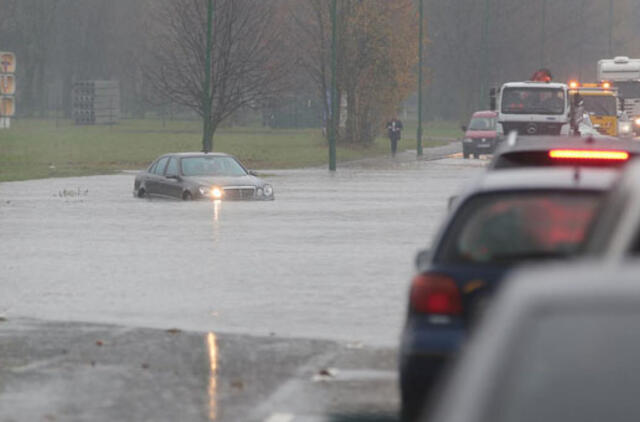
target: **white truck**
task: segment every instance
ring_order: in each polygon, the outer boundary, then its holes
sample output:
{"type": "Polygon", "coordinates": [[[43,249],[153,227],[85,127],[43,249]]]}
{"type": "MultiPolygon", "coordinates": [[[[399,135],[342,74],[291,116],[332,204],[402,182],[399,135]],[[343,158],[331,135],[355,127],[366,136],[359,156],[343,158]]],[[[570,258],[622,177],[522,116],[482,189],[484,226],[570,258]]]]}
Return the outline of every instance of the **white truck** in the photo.
{"type": "Polygon", "coordinates": [[[626,114],[634,123],[634,132],[640,133],[640,59],[631,59],[625,56],[620,56],[613,59],[604,59],[598,61],[597,74],[598,79],[601,83],[607,81],[611,83],[617,88],[621,106],[621,112],[626,112],[626,114]]]}
{"type": "Polygon", "coordinates": [[[561,83],[532,81],[524,82],[510,82],[504,84],[491,100],[498,112],[498,123],[505,135],[516,130],[520,135],[570,135],[576,122],[572,122],[572,116],[568,85],[561,83]]]}

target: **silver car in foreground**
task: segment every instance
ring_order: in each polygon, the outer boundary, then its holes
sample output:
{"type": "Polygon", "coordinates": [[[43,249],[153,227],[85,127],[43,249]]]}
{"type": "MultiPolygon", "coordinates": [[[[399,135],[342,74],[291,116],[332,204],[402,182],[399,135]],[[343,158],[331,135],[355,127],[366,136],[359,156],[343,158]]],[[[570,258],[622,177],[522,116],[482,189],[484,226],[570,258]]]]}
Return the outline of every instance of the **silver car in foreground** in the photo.
{"type": "Polygon", "coordinates": [[[633,422],[640,418],[640,359],[640,300],[640,263],[624,264],[614,269],[603,267],[599,261],[531,271],[515,274],[489,310],[454,370],[434,411],[422,420],[432,422],[603,422],[633,422]]]}

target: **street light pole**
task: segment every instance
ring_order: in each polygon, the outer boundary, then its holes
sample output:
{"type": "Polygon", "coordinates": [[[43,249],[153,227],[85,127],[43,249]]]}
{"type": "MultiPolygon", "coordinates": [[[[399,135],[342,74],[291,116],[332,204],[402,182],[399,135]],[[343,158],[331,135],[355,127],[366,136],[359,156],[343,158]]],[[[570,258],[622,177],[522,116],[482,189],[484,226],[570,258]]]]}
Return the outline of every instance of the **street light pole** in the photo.
{"type": "Polygon", "coordinates": [[[608,49],[609,57],[613,59],[613,37],[614,15],[614,9],[613,0],[610,0],[609,3],[609,42],[608,49]]]}
{"type": "Polygon", "coordinates": [[[482,49],[483,49],[482,56],[480,74],[480,98],[478,106],[483,110],[488,94],[487,90],[488,80],[488,70],[489,62],[488,58],[489,54],[489,32],[491,11],[490,10],[490,4],[489,0],[484,0],[484,15],[482,27],[481,39],[482,49]]]}
{"type": "Polygon", "coordinates": [[[337,0],[331,0],[331,16],[332,28],[331,51],[331,114],[329,132],[329,171],[336,171],[336,132],[338,116],[338,107],[339,99],[337,98],[336,75],[336,42],[337,10],[337,0]]]}
{"type": "Polygon", "coordinates": [[[423,92],[422,86],[423,76],[423,0],[419,0],[419,66],[418,73],[419,71],[418,80],[418,117],[417,140],[417,156],[423,156],[422,137],[422,114],[423,92]]]}
{"type": "Polygon", "coordinates": [[[542,0],[542,9],[541,26],[541,30],[540,53],[540,67],[545,67],[545,44],[546,40],[545,39],[546,33],[545,35],[546,19],[546,0],[542,0]]]}
{"type": "Polygon", "coordinates": [[[206,48],[205,71],[205,76],[202,102],[203,100],[203,152],[210,152],[212,148],[211,141],[211,109],[212,105],[211,92],[211,63],[213,12],[213,0],[208,0],[207,9],[207,33],[206,48]]]}

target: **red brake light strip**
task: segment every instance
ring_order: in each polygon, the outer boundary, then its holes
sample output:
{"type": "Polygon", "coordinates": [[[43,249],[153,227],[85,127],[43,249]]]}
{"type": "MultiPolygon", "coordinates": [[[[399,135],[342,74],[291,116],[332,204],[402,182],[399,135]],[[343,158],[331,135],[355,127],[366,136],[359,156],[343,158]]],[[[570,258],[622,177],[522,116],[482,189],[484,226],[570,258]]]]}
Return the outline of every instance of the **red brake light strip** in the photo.
{"type": "Polygon", "coordinates": [[[581,150],[559,149],[549,150],[549,157],[559,159],[581,159],[612,160],[627,160],[629,157],[629,153],[625,151],[603,150],[581,150]]]}

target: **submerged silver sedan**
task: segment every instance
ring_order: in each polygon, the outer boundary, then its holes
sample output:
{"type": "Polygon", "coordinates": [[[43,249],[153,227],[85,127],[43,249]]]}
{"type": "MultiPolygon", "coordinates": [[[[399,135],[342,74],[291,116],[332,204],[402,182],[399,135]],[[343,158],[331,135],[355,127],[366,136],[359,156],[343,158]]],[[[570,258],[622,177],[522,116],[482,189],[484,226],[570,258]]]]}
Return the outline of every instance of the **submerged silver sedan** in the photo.
{"type": "Polygon", "coordinates": [[[274,200],[274,194],[273,187],[261,179],[253,172],[248,170],[233,156],[222,153],[199,153],[176,153],[163,155],[158,158],[145,170],[139,173],[135,179],[133,193],[135,197],[165,197],[185,200],[202,199],[227,200],[274,200]]]}

